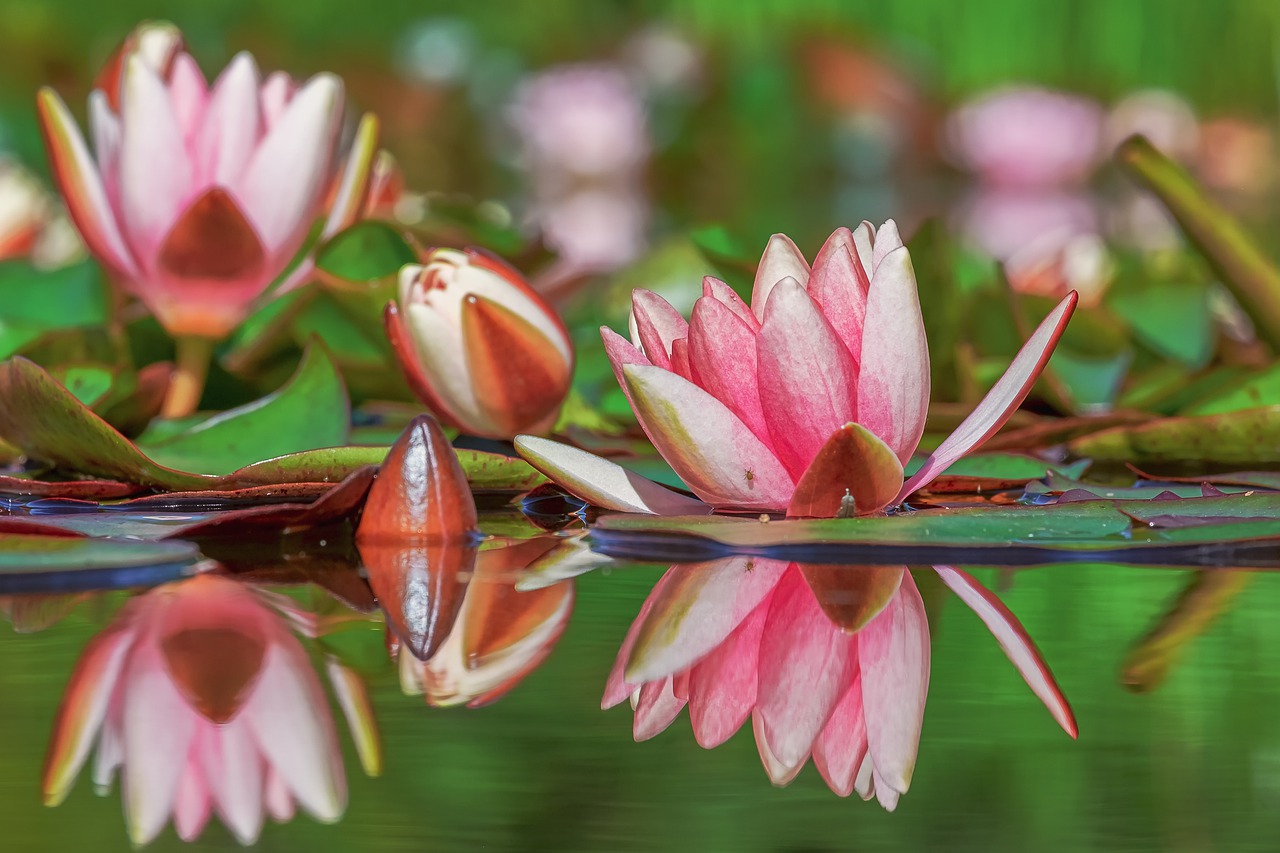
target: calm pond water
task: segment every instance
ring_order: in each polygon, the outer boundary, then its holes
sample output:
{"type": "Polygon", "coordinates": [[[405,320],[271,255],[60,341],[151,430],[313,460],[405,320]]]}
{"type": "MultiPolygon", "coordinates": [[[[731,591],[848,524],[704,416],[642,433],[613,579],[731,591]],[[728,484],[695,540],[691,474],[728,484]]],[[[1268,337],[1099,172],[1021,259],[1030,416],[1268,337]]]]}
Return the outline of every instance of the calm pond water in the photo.
{"type": "MultiPolygon", "coordinates": [[[[280,825],[268,819],[257,845],[262,850],[863,850],[1273,850],[1280,830],[1280,623],[1280,579],[1262,572],[1215,575],[1206,594],[1219,618],[1191,616],[1168,632],[1165,646],[1178,646],[1166,675],[1139,693],[1123,684],[1132,649],[1151,631],[1195,574],[1189,570],[1093,565],[971,570],[1022,620],[1070,700],[1079,724],[1078,742],[1067,736],[1025,684],[981,621],[925,567],[914,574],[930,619],[931,671],[915,773],[895,812],[831,792],[810,761],[787,788],[773,787],[762,766],[749,722],[717,749],[698,747],[685,708],[662,734],[637,744],[627,703],[602,712],[601,696],[624,636],[666,566],[618,563],[560,582],[548,592],[512,592],[464,602],[443,584],[408,584],[400,617],[406,633],[457,606],[458,622],[489,619],[508,628],[459,639],[413,635],[459,657],[459,641],[491,656],[499,676],[515,674],[531,659],[550,651],[507,695],[484,707],[429,707],[422,695],[406,695],[378,612],[359,614],[316,585],[297,583],[312,572],[348,601],[372,605],[348,549],[327,544],[294,549],[255,577],[275,582],[246,593],[243,580],[213,582],[222,592],[176,610],[185,581],[146,593],[110,591],[54,600],[9,596],[2,608],[14,624],[0,632],[0,821],[7,851],[130,850],[119,777],[105,795],[95,795],[91,755],[61,806],[42,807],[42,782],[58,709],[78,660],[110,630],[136,632],[126,657],[165,660],[169,691],[138,689],[145,666],[125,664],[111,683],[141,700],[129,707],[149,755],[125,748],[125,768],[169,765],[184,719],[162,698],[188,688],[210,703],[209,713],[265,717],[253,697],[279,669],[245,670],[255,641],[272,649],[304,649],[291,668],[330,696],[320,722],[333,719],[341,768],[314,754],[304,773],[345,775],[346,804],[339,820],[327,826],[304,812],[280,825]],[[368,689],[382,751],[380,775],[368,776],[326,674],[330,662],[342,662],[368,689]]],[[[286,761],[317,711],[281,700],[276,693],[269,751],[286,761]]],[[[168,819],[152,850],[228,850],[240,847],[216,812],[194,843],[183,843],[168,819]]],[[[471,579],[469,595],[496,578],[516,579],[516,560],[433,555],[471,579]]],[[[259,758],[238,773],[223,765],[229,792],[256,793],[267,770],[259,758]]],[[[435,681],[436,699],[447,702],[449,689],[481,692],[502,682],[457,682],[457,667],[435,681]]],[[[810,700],[807,670],[795,686],[798,705],[810,700]]],[[[519,546],[535,556],[551,548],[548,541],[519,546]]]]}

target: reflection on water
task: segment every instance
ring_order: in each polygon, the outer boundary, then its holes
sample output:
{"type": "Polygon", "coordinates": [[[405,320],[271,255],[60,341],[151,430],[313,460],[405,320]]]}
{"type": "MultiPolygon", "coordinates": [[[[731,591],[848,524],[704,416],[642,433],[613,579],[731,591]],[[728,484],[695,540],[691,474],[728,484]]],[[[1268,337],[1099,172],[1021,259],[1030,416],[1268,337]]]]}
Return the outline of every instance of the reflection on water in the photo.
{"type": "MultiPolygon", "coordinates": [[[[1214,719],[1221,709],[1265,705],[1265,684],[1243,687],[1251,658],[1221,658],[1211,678],[1194,644],[1234,602],[1248,575],[1222,572],[1187,575],[1159,570],[1069,566],[990,574],[1045,647],[1043,657],[1016,617],[970,573],[954,567],[818,566],[747,557],[659,568],[601,562],[572,530],[543,534],[517,516],[488,514],[480,529],[505,534],[438,545],[370,543],[332,532],[303,551],[273,555],[276,567],[232,575],[216,570],[145,591],[4,598],[2,609],[17,630],[0,643],[0,673],[7,702],[0,729],[13,748],[0,768],[0,813],[24,849],[126,849],[130,840],[164,850],[262,841],[275,849],[528,849],[847,849],[850,837],[923,848],[1024,849],[1031,838],[1051,849],[1136,849],[1123,839],[1160,831],[1168,842],[1213,836],[1205,814],[1253,813],[1245,798],[1223,813],[1221,790],[1198,811],[1186,802],[1231,769],[1253,768],[1225,790],[1271,796],[1270,748],[1250,753],[1246,733],[1272,730],[1233,710],[1234,741],[1219,751],[1214,719]],[[1082,722],[1081,743],[1063,736],[1018,681],[1017,674],[1072,734],[1075,720],[1043,659],[1053,662],[1082,722]],[[895,816],[851,805],[839,796],[877,797],[895,816]],[[1141,686],[1161,690],[1141,698],[1127,694],[1121,682],[1154,672],[1141,686]],[[599,712],[601,696],[607,706],[631,699],[633,717],[599,712]],[[29,810],[41,787],[51,810],[29,810]]],[[[1266,823],[1254,818],[1228,837],[1261,837],[1266,823]]]]}

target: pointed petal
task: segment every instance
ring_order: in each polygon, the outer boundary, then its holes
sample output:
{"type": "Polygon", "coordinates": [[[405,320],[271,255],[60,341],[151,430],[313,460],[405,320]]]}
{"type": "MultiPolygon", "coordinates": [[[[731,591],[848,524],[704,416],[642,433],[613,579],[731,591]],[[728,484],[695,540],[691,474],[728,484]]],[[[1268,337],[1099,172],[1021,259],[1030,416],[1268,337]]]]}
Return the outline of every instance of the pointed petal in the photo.
{"type": "Polygon", "coordinates": [[[786,505],[795,484],[767,445],[761,442],[742,421],[713,396],[687,380],[654,366],[628,365],[623,367],[624,378],[639,419],[663,457],[695,494],[712,505],[750,509],[774,509],[786,505]]]}
{"type": "Polygon", "coordinates": [[[326,670],[335,696],[347,722],[348,728],[363,770],[368,777],[378,777],[382,771],[382,746],[368,690],[362,677],[354,670],[342,664],[336,656],[330,655],[326,659],[326,670]]]}
{"type": "Polygon", "coordinates": [[[867,754],[868,744],[865,723],[862,710],[862,693],[860,675],[855,675],[852,685],[837,705],[821,734],[814,744],[812,757],[816,768],[831,790],[841,797],[848,797],[854,790],[857,772],[867,754]]]}
{"type": "MultiPolygon", "coordinates": [[[[875,794],[874,767],[870,753],[866,751],[863,755],[854,780],[854,789],[863,801],[869,801],[875,794]]],[[[865,728],[865,716],[864,718],[864,730],[865,728]]]]}
{"type": "Polygon", "coordinates": [[[629,628],[607,679],[601,703],[602,709],[608,709],[620,703],[632,695],[639,685],[626,682],[624,675],[624,670],[641,627],[652,607],[654,596],[674,570],[674,566],[658,582],[650,594],[643,603],[637,616],[629,628]]]}
{"type": "Polygon", "coordinates": [[[616,379],[628,402],[634,410],[635,406],[622,369],[627,365],[633,364],[648,365],[652,364],[640,349],[638,344],[628,341],[607,327],[600,327],[602,341],[616,379]]]}
{"type": "Polygon", "coordinates": [[[890,253],[877,267],[868,297],[857,391],[858,420],[891,447],[905,466],[923,435],[930,393],[929,355],[913,267],[907,250],[903,248],[890,253]]]}
{"type": "Polygon", "coordinates": [[[901,486],[903,475],[902,465],[895,453],[880,439],[860,424],[850,423],[835,431],[819,451],[798,482],[787,511],[788,517],[833,518],[844,509],[846,496],[853,501],[853,514],[864,515],[876,513],[892,502],[901,486]]]}
{"type": "Polygon", "coordinates": [[[946,438],[902,488],[896,500],[901,501],[933,480],[958,459],[974,450],[998,431],[1027,396],[1053,352],[1077,304],[1078,296],[1074,291],[1064,298],[1042,322],[1014,358],[1009,367],[974,410],[951,435],[946,438]]]}
{"type": "Polygon", "coordinates": [[[372,113],[365,113],[361,119],[341,174],[337,190],[320,239],[327,239],[355,222],[361,216],[372,193],[372,177],[377,156],[380,127],[377,117],[372,113]]]}
{"type": "Polygon", "coordinates": [[[766,598],[734,630],[728,638],[697,663],[690,674],[689,705],[690,720],[697,743],[708,750],[720,745],[739,729],[750,714],[757,698],[759,645],[771,603],[766,598]]]}
{"type": "MultiPolygon", "coordinates": [[[[278,823],[283,823],[292,819],[296,813],[294,801],[282,776],[274,768],[268,767],[263,792],[263,800],[268,814],[278,823]]],[[[247,844],[253,842],[241,842],[247,844]]]]}
{"type": "Polygon", "coordinates": [[[52,172],[70,215],[90,251],[112,269],[132,275],[136,274],[136,266],[120,231],[102,179],[79,130],[63,102],[52,89],[42,88],[38,96],[37,103],[41,128],[49,155],[52,172]]]}
{"type": "Polygon", "coordinates": [[[939,576],[985,624],[1033,692],[1045,705],[1059,725],[1074,739],[1078,734],[1078,727],[1069,703],[1035,644],[1018,619],[996,595],[967,573],[954,567],[940,565],[933,567],[939,576]]]}
{"type": "Polygon", "coordinates": [[[895,811],[901,794],[886,781],[877,768],[873,767],[874,786],[874,793],[881,806],[887,811],[891,812],[895,811]]]}
{"type": "Polygon", "coordinates": [[[245,51],[234,57],[215,82],[196,142],[195,159],[196,174],[200,183],[210,183],[225,187],[233,187],[242,175],[262,135],[261,116],[258,108],[259,72],[252,56],[245,51]]]}
{"type": "Polygon", "coordinates": [[[634,713],[633,734],[635,741],[640,742],[650,739],[665,730],[674,720],[686,703],[684,699],[677,696],[674,687],[674,678],[670,676],[663,679],[646,683],[640,690],[640,697],[634,713]]]}
{"type": "Polygon", "coordinates": [[[803,287],[807,284],[810,272],[807,261],[791,239],[783,234],[774,234],[767,244],[756,272],[751,301],[751,308],[757,319],[763,323],[766,313],[766,306],[772,290],[778,283],[787,278],[792,278],[803,287]]]}
{"type": "Polygon", "coordinates": [[[760,321],[732,287],[723,281],[707,275],[703,280],[703,295],[712,297],[728,308],[754,331],[758,331],[760,327],[760,321]]]}
{"type": "Polygon", "coordinates": [[[122,131],[119,118],[110,108],[105,93],[95,89],[89,96],[89,126],[97,168],[110,207],[109,212],[114,217],[119,215],[119,191],[118,182],[122,131]]]}
{"type": "Polygon", "coordinates": [[[229,831],[244,845],[252,844],[260,835],[263,823],[263,768],[262,761],[248,728],[240,717],[227,725],[214,728],[205,726],[200,733],[201,741],[199,745],[205,764],[206,777],[216,810],[229,831]]]}
{"type": "Polygon", "coordinates": [[[752,714],[753,733],[762,762],[772,784],[777,787],[785,787],[792,782],[802,768],[807,755],[794,764],[787,763],[774,754],[767,738],[761,712],[757,709],[752,714]]]}
{"type": "Polygon", "coordinates": [[[342,109],[342,84],[332,75],[322,74],[315,77],[299,91],[259,145],[234,188],[266,245],[275,256],[291,255],[309,230],[327,186],[342,109]]]}
{"type": "Polygon", "coordinates": [[[203,74],[193,57],[188,53],[180,52],[174,58],[168,80],[167,88],[174,112],[184,135],[184,139],[189,149],[198,131],[208,103],[208,86],[203,74]]]}
{"type": "Polygon", "coordinates": [[[873,246],[873,266],[867,270],[871,274],[876,270],[888,255],[904,246],[895,221],[891,219],[883,223],[877,231],[873,246]]]}
{"type": "Polygon", "coordinates": [[[705,514],[711,508],[697,499],[676,492],[603,458],[569,445],[533,436],[521,435],[516,437],[514,444],[517,451],[527,462],[570,493],[594,506],[616,511],[668,515],[705,514]]]}
{"type": "Polygon", "coordinates": [[[869,281],[875,271],[874,250],[874,243],[876,228],[872,223],[864,220],[861,224],[853,229],[852,234],[856,257],[869,281]]]}
{"type": "Polygon", "coordinates": [[[196,839],[206,824],[211,812],[211,797],[194,761],[189,760],[186,765],[177,791],[173,817],[176,832],[183,841],[190,842],[196,839]]]}
{"type": "Polygon", "coordinates": [[[687,338],[677,338],[671,342],[671,371],[691,382],[695,381],[693,376],[689,351],[689,342],[687,338]]]}
{"type": "Polygon", "coordinates": [[[305,653],[292,637],[282,636],[268,651],[259,685],[242,712],[259,750],[266,762],[276,768],[299,803],[318,820],[331,823],[341,816],[346,804],[346,783],[328,704],[305,653]]]}
{"type": "Polygon", "coordinates": [[[856,363],[860,360],[863,329],[870,282],[868,276],[857,259],[857,251],[852,233],[848,229],[840,228],[830,236],[816,258],[807,290],[850,353],[856,363]]]}
{"type": "Polygon", "coordinates": [[[914,582],[907,572],[894,599],[858,636],[858,660],[862,675],[862,698],[870,754],[875,770],[877,792],[886,787],[903,794],[909,787],[917,755],[930,671],[930,641],[924,605],[914,582]]]}
{"type": "Polygon", "coordinates": [[[136,845],[143,845],[154,839],[165,825],[172,810],[198,719],[179,694],[165,671],[163,662],[154,648],[138,648],[131,656],[123,678],[126,685],[122,710],[125,761],[123,774],[124,806],[129,836],[136,845]]]}
{"type": "Polygon", "coordinates": [[[758,438],[767,443],[771,440],[761,405],[756,363],[756,331],[722,302],[713,297],[703,296],[696,301],[692,313],[688,342],[691,370],[695,382],[718,399],[744,422],[758,438]]]}
{"type": "Polygon", "coordinates": [[[802,475],[820,449],[837,429],[857,419],[857,368],[849,352],[803,287],[794,280],[783,280],[774,289],[756,345],[757,370],[761,404],[775,450],[793,478],[802,475]]]}
{"type": "Polygon", "coordinates": [[[134,635],[119,622],[90,641],[77,662],[55,720],[44,768],[43,796],[46,806],[58,805],[65,799],[86,759],[93,741],[103,726],[112,694],[118,685],[121,672],[134,635]]]}
{"type": "Polygon", "coordinates": [[[274,126],[284,114],[297,89],[297,83],[285,72],[277,71],[269,74],[262,86],[260,94],[260,104],[265,124],[269,128],[274,126]]]}
{"type": "Polygon", "coordinates": [[[657,294],[644,289],[635,289],[632,293],[632,313],[643,352],[652,363],[667,369],[671,368],[670,358],[672,341],[688,336],[688,323],[666,300],[657,294]]]}
{"type": "Polygon", "coordinates": [[[141,57],[134,55],[129,58],[125,75],[121,117],[122,130],[119,185],[121,213],[129,243],[138,257],[145,259],[153,254],[184,208],[191,187],[192,169],[185,146],[183,133],[163,82],[141,57]]]}
{"type": "Polygon", "coordinates": [[[638,632],[624,673],[630,684],[650,681],[686,670],[721,644],[760,603],[771,594],[790,564],[784,562],[744,557],[733,557],[702,563],[680,564],[664,577],[662,587],[651,592],[651,607],[638,632]]]}
{"type": "Polygon", "coordinates": [[[833,624],[848,633],[857,633],[885,608],[897,593],[906,569],[900,566],[797,564],[817,601],[833,624]]]}
{"type": "Polygon", "coordinates": [[[855,637],[842,631],[828,619],[797,568],[786,574],[774,594],[760,646],[758,710],[770,751],[786,767],[804,762],[838,702],[852,683],[858,662],[855,637]]]}

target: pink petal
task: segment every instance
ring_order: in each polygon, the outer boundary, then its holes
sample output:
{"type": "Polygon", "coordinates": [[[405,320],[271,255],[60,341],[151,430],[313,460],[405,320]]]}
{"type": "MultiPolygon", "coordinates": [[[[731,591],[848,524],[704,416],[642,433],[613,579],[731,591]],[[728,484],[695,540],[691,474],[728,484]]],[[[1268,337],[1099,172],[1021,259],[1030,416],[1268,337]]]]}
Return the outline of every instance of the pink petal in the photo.
{"type": "Polygon", "coordinates": [[[870,281],[857,258],[852,232],[842,227],[831,235],[816,257],[807,290],[848,350],[856,364],[861,358],[861,343],[870,281]]]}
{"type": "Polygon", "coordinates": [[[874,784],[873,788],[875,796],[882,807],[887,811],[891,812],[895,811],[900,798],[901,793],[895,789],[886,781],[877,768],[873,767],[874,784]]]}
{"type": "Polygon", "coordinates": [[[786,280],[775,286],[757,342],[756,354],[760,399],[774,449],[793,478],[801,476],[830,436],[846,423],[857,420],[856,386],[857,368],[848,351],[813,300],[795,280],[786,280]]]}
{"type": "Polygon", "coordinates": [[[771,603],[766,599],[760,603],[723,642],[697,664],[690,673],[689,712],[696,741],[704,748],[710,749],[726,741],[742,724],[750,714],[757,697],[757,666],[760,640],[771,603]]]}
{"type": "Polygon", "coordinates": [[[168,78],[168,93],[186,144],[190,146],[201,124],[201,119],[206,108],[208,97],[208,87],[202,72],[192,56],[184,52],[179,52],[174,58],[168,78]]]}
{"type": "Polygon", "coordinates": [[[852,230],[852,236],[856,257],[869,281],[874,272],[875,268],[873,245],[877,228],[871,223],[865,220],[852,230]]]}
{"type": "Polygon", "coordinates": [[[626,365],[632,364],[651,365],[650,360],[646,357],[637,344],[628,341],[607,327],[602,326],[600,330],[603,344],[617,381],[633,410],[635,406],[622,371],[626,365]]]}
{"type": "Polygon", "coordinates": [[[241,844],[252,844],[259,837],[263,823],[263,764],[251,733],[241,715],[228,724],[218,727],[206,727],[202,743],[205,753],[207,779],[214,805],[222,821],[241,844]]]}
{"type": "Polygon", "coordinates": [[[757,269],[752,293],[751,308],[757,319],[764,323],[767,303],[771,292],[778,283],[787,278],[792,278],[802,286],[807,284],[810,270],[807,261],[791,239],[783,234],[774,234],[769,240],[757,269]]]}
{"type": "Polygon", "coordinates": [[[635,741],[640,742],[650,739],[665,730],[677,716],[686,703],[684,699],[677,697],[673,684],[673,677],[669,676],[658,681],[648,682],[641,687],[639,700],[634,713],[633,734],[635,741]]]}
{"type": "Polygon", "coordinates": [[[690,381],[694,381],[690,360],[688,338],[677,338],[671,342],[671,371],[690,381]]]}
{"type": "Polygon", "coordinates": [[[759,681],[757,707],[770,752],[786,767],[802,763],[826,725],[836,705],[848,690],[857,670],[856,637],[842,631],[830,621],[812,593],[798,568],[794,568],[783,578],[774,594],[761,641],[759,656],[759,681]]]}
{"type": "Polygon", "coordinates": [[[895,598],[858,636],[858,660],[862,676],[862,701],[870,755],[874,767],[877,794],[885,787],[904,794],[909,786],[917,755],[930,671],[930,639],[924,606],[914,581],[907,572],[895,598]]]}
{"type": "Polygon", "coordinates": [[[196,167],[200,182],[233,188],[242,175],[256,148],[262,133],[260,112],[258,108],[259,71],[251,55],[243,52],[235,57],[215,82],[196,142],[196,167]]]}
{"type": "Polygon", "coordinates": [[[144,259],[152,256],[184,208],[191,191],[192,169],[184,143],[184,136],[164,85],[153,70],[136,54],[129,58],[125,75],[121,114],[122,129],[119,188],[121,211],[129,243],[137,255],[144,259]]]}
{"type": "Polygon", "coordinates": [[[72,219],[90,251],[101,261],[116,271],[132,276],[137,274],[137,267],[120,231],[103,179],[89,152],[81,133],[61,99],[50,88],[43,88],[38,95],[37,106],[54,177],[72,219]]]}
{"type": "Polygon", "coordinates": [[[857,388],[858,421],[877,435],[896,452],[904,466],[915,450],[923,433],[930,394],[930,373],[928,349],[911,258],[904,247],[887,255],[876,268],[868,297],[857,388]]]}
{"type": "Polygon", "coordinates": [[[118,116],[111,110],[107,97],[101,90],[94,90],[89,96],[89,123],[94,152],[105,191],[111,207],[111,216],[117,216],[119,209],[119,168],[122,130],[118,116]]]}
{"type": "Polygon", "coordinates": [[[207,788],[197,769],[197,765],[190,759],[187,763],[177,791],[174,809],[174,823],[177,834],[183,841],[190,842],[197,838],[206,824],[211,812],[211,799],[207,788]]]}
{"type": "Polygon", "coordinates": [[[696,301],[692,312],[689,336],[689,353],[692,372],[696,382],[705,390],[712,394],[740,418],[757,437],[768,444],[770,437],[761,404],[757,379],[755,330],[740,318],[734,310],[712,296],[703,296],[696,301]]]}
{"type": "Polygon", "coordinates": [[[125,816],[130,838],[137,845],[147,844],[157,836],[167,821],[174,804],[198,718],[175,688],[154,645],[136,648],[124,673],[124,698],[122,713],[125,756],[123,778],[125,816]]]}
{"type": "Polygon", "coordinates": [[[703,563],[684,564],[674,567],[650,595],[651,607],[639,630],[624,674],[629,683],[647,682],[688,669],[720,645],[759,604],[772,593],[789,565],[784,562],[743,557],[732,557],[703,563]]]}
{"type": "Polygon", "coordinates": [[[605,690],[602,698],[601,707],[606,710],[620,703],[629,697],[639,685],[627,682],[624,676],[624,671],[639,632],[653,605],[654,595],[664,583],[667,577],[673,574],[676,567],[672,567],[663,576],[643,603],[637,616],[629,628],[606,682],[605,690]]]}
{"type": "Polygon", "coordinates": [[[328,183],[342,110],[342,87],[336,77],[321,73],[313,78],[289,103],[288,107],[261,142],[234,189],[265,244],[277,255],[292,255],[310,227],[328,183]]]}
{"type": "Polygon", "coordinates": [[[842,797],[848,797],[854,790],[857,773],[867,755],[868,743],[865,722],[862,709],[862,693],[860,675],[855,675],[851,686],[836,706],[822,733],[814,743],[813,752],[814,765],[831,790],[842,797]]]}
{"type": "Polygon", "coordinates": [[[268,75],[261,89],[260,98],[261,107],[265,124],[269,128],[274,126],[285,112],[297,88],[294,80],[285,72],[276,71],[268,75]]]}
{"type": "Polygon", "coordinates": [[[627,365],[622,370],[637,416],[662,456],[695,494],[712,505],[748,509],[773,509],[785,506],[795,484],[767,445],[761,442],[742,421],[712,395],[677,375],[653,366],[627,365]]]}
{"type": "Polygon", "coordinates": [[[904,485],[896,500],[901,501],[933,480],[957,460],[978,447],[998,431],[1027,396],[1053,352],[1077,304],[1078,297],[1074,290],[1064,298],[1042,322],[1017,354],[1008,368],[970,415],[935,450],[916,473],[904,485]]]}
{"type": "Polygon", "coordinates": [[[317,819],[326,822],[336,821],[345,809],[346,787],[339,750],[327,700],[303,650],[295,641],[282,639],[268,648],[258,685],[241,712],[265,761],[276,768],[299,803],[317,819]]]}
{"type": "Polygon", "coordinates": [[[687,337],[689,326],[680,313],[658,294],[642,289],[635,289],[632,293],[632,309],[637,331],[643,352],[653,364],[667,369],[671,367],[670,358],[672,342],[678,338],[687,337]]]}
{"type": "Polygon", "coordinates": [[[854,789],[863,801],[869,801],[875,794],[874,767],[869,751],[863,753],[854,782],[854,789]]]}
{"type": "Polygon", "coordinates": [[[707,275],[703,280],[703,295],[712,297],[727,307],[754,331],[759,331],[760,321],[732,287],[721,280],[707,275]]]}
{"type": "MultiPolygon", "coordinates": [[[[287,822],[295,816],[296,808],[291,794],[283,778],[274,768],[268,767],[267,769],[263,795],[265,807],[273,820],[279,823],[287,822]]],[[[412,656],[406,656],[406,659],[412,660],[412,656]]]]}
{"type": "Polygon", "coordinates": [[[569,445],[534,436],[520,435],[514,441],[516,450],[531,465],[570,493],[594,506],[615,511],[667,515],[706,514],[710,508],[697,499],[678,493],[608,460],[569,445]]]}
{"type": "Polygon", "coordinates": [[[950,566],[933,566],[940,578],[982,620],[1033,692],[1043,702],[1059,725],[1074,739],[1078,736],[1078,728],[1070,705],[1038,649],[1018,619],[997,596],[966,572],[950,566]]]}
{"type": "Polygon", "coordinates": [[[752,715],[753,732],[760,757],[772,784],[778,787],[785,787],[791,783],[803,767],[807,754],[794,764],[790,764],[781,760],[774,754],[764,733],[764,726],[760,710],[755,710],[752,715]]]}

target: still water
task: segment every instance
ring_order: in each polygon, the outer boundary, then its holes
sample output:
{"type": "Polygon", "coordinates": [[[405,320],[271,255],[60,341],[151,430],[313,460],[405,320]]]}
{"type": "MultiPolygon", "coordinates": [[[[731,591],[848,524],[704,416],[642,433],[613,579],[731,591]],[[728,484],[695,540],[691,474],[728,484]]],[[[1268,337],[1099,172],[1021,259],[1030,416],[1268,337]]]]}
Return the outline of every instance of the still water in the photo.
{"type": "MultiPolygon", "coordinates": [[[[1138,658],[1133,650],[1157,628],[1196,571],[1086,564],[1012,569],[968,567],[1021,620],[1073,707],[1080,737],[1073,742],[1024,682],[985,625],[927,566],[903,577],[885,612],[912,589],[928,621],[927,695],[913,775],[895,810],[834,793],[809,760],[786,788],[771,785],[749,720],[721,746],[699,747],[682,697],[644,697],[601,711],[601,699],[628,629],[668,566],[613,562],[558,581],[595,561],[548,562],[562,538],[488,543],[478,554],[363,555],[364,570],[389,613],[385,622],[349,543],[329,538],[252,561],[223,560],[235,572],[152,588],[6,598],[0,654],[0,818],[6,851],[131,850],[123,802],[133,781],[144,791],[133,820],[161,824],[151,850],[239,850],[228,823],[239,820],[262,850],[1011,850],[1273,850],[1280,835],[1280,620],[1280,586],[1270,574],[1213,569],[1138,658]],[[123,763],[109,789],[95,792],[91,695],[103,696],[106,735],[124,738],[107,756],[123,763]],[[115,669],[85,664],[103,649],[118,651],[115,669]],[[227,730],[249,727],[239,765],[227,730]],[[69,787],[60,806],[43,806],[49,790],[69,787]],[[182,822],[194,843],[178,839],[169,803],[182,822]],[[425,667],[405,652],[409,645],[432,658],[425,667]],[[374,722],[358,710],[366,691],[374,722]]],[[[774,714],[774,741],[801,736],[777,723],[808,725],[833,665],[862,680],[864,723],[911,726],[911,690],[881,680],[877,700],[870,695],[868,657],[856,668],[829,647],[790,655],[774,637],[775,677],[787,682],[787,712],[774,714]]],[[[762,561],[737,567],[757,579],[775,570],[774,606],[800,571],[762,561]]],[[[865,589],[866,567],[831,569],[824,587],[865,589]]],[[[704,597],[687,615],[701,627],[721,618],[704,597]]],[[[789,629],[794,642],[809,642],[813,624],[797,618],[789,629]]],[[[667,646],[702,642],[686,623],[667,646]]],[[[752,602],[724,603],[745,622],[752,602]]]]}

